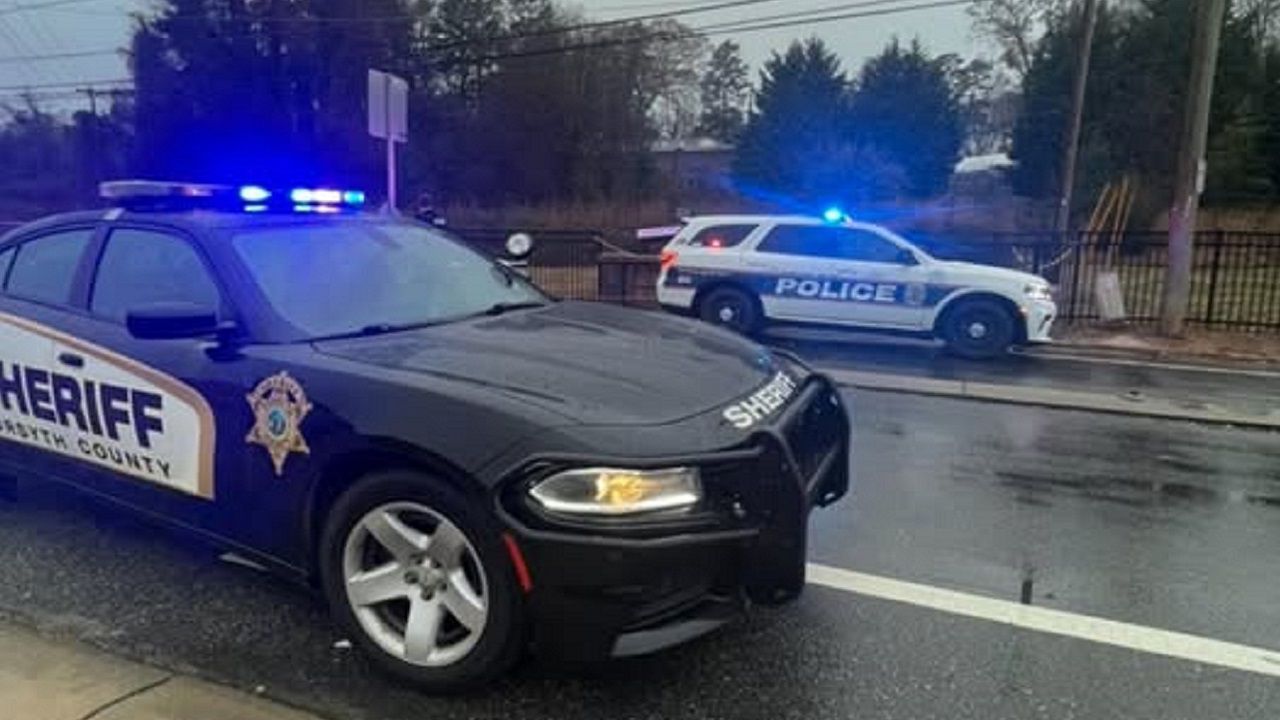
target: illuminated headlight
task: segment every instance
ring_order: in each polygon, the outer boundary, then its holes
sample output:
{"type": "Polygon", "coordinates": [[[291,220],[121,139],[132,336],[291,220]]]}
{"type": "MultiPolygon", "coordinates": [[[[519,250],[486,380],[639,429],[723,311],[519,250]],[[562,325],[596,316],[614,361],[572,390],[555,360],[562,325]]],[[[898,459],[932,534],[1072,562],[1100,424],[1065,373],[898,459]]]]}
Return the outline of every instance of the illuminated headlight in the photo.
{"type": "Polygon", "coordinates": [[[692,507],[702,498],[702,488],[697,468],[678,467],[655,470],[635,470],[611,468],[589,468],[564,471],[540,481],[529,489],[530,496],[545,509],[560,513],[606,516],[616,516],[692,507]]]}
{"type": "Polygon", "coordinates": [[[1045,301],[1049,301],[1053,300],[1051,287],[1047,284],[1043,283],[1033,283],[1025,286],[1024,291],[1027,297],[1032,300],[1045,301]]]}

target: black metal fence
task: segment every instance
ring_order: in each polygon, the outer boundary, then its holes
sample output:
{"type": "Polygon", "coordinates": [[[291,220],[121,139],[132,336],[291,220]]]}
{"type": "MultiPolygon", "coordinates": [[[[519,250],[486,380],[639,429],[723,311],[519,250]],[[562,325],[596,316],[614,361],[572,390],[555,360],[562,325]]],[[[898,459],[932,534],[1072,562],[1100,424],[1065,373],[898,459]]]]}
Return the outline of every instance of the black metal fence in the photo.
{"type": "MultiPolygon", "coordinates": [[[[1113,272],[1121,294],[1125,320],[1136,324],[1154,323],[1160,318],[1168,259],[1167,234],[1152,232],[1082,233],[1066,238],[1055,234],[994,236],[983,240],[967,238],[962,241],[930,240],[927,248],[941,258],[974,261],[1010,267],[1041,275],[1055,283],[1063,321],[1095,321],[1099,319],[1099,278],[1113,272]]],[[[1192,276],[1188,322],[1207,328],[1265,332],[1280,330],[1280,234],[1208,231],[1196,234],[1192,259],[1192,276]]]]}
{"type": "MultiPolygon", "coordinates": [[[[1160,317],[1168,255],[1166,234],[1152,232],[1055,234],[1050,233],[916,238],[923,247],[939,258],[1003,266],[1043,276],[1056,285],[1061,319],[1068,322],[1092,322],[1100,319],[1098,295],[1099,277],[1114,272],[1127,322],[1139,324],[1155,323],[1160,317]]],[[[1193,252],[1189,323],[1207,328],[1268,332],[1280,331],[1280,234],[1221,232],[1198,232],[1193,252]]],[[[551,293],[566,298],[604,301],[639,306],[654,306],[658,259],[653,255],[628,252],[608,243],[600,233],[533,231],[536,246],[527,266],[532,279],[551,293]]],[[[508,230],[463,230],[459,234],[494,255],[501,255],[508,230]]]]}

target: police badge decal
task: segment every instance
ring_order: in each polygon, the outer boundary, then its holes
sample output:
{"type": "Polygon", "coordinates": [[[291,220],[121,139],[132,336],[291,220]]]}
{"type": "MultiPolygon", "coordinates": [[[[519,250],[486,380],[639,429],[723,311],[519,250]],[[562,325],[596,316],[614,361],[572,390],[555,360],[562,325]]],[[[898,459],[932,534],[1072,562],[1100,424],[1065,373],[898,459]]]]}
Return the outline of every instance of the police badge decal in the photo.
{"type": "Polygon", "coordinates": [[[255,423],[245,442],[261,445],[266,448],[271,457],[277,477],[282,476],[286,460],[291,453],[310,454],[310,450],[301,432],[301,424],[312,408],[301,385],[284,371],[262,381],[246,398],[255,415],[255,423]]]}

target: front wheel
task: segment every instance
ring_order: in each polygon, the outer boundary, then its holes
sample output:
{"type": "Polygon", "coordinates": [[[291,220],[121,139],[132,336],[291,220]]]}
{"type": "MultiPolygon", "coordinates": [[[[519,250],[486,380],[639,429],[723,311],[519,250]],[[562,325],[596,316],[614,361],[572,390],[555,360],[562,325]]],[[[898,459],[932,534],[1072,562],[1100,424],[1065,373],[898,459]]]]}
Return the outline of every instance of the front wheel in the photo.
{"type": "Polygon", "coordinates": [[[496,528],[484,513],[439,481],[409,473],[385,473],[361,481],[336,503],[328,518],[321,548],[321,575],[327,599],[337,622],[380,667],[431,692],[455,692],[475,687],[505,671],[518,656],[522,646],[520,598],[496,528]]]}
{"type": "Polygon", "coordinates": [[[730,329],[742,334],[750,334],[758,329],[762,319],[760,310],[756,299],[746,292],[734,287],[723,287],[711,291],[699,304],[699,317],[704,321],[730,329]]]}
{"type": "Polygon", "coordinates": [[[973,300],[965,302],[950,313],[943,329],[944,337],[950,350],[961,357],[976,359],[987,359],[1003,355],[1014,342],[1015,332],[1013,319],[1007,309],[995,302],[988,300],[973,300]]]}

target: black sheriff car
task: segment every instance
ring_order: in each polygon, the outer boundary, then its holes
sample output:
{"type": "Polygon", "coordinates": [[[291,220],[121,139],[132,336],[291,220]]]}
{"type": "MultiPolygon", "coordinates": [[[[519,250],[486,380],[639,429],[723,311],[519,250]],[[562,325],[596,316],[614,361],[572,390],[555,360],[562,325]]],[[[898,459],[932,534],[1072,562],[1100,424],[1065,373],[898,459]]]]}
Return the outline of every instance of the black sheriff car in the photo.
{"type": "Polygon", "coordinates": [[[361,210],[362,193],[321,188],[275,189],[129,181],[103,184],[113,209],[53,216],[0,237],[0,475],[10,480],[65,482],[182,528],[279,572],[310,582],[324,594],[341,629],[386,670],[437,692],[473,686],[497,675],[525,650],[581,661],[646,653],[695,637],[730,619],[748,603],[784,603],[803,589],[809,510],[838,500],[848,489],[850,421],[833,384],[801,363],[707,324],[601,304],[554,301],[517,274],[427,225],[361,210]]]}

